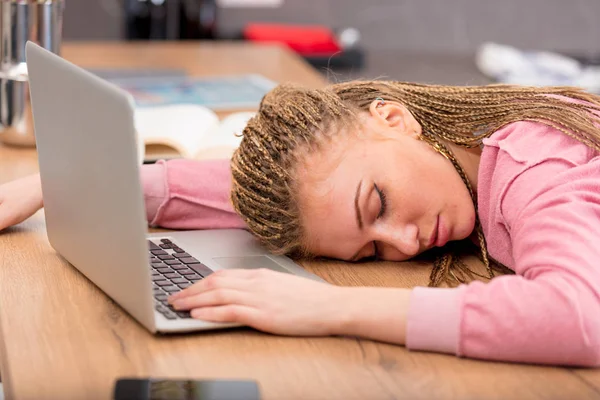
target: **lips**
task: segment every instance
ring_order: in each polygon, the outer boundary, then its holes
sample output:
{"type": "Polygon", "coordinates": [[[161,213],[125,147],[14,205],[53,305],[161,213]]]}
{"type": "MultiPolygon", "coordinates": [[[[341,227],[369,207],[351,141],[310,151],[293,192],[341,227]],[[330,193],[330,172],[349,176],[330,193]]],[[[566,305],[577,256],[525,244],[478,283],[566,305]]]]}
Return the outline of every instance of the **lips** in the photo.
{"type": "Polygon", "coordinates": [[[448,242],[449,238],[449,232],[446,227],[443,220],[438,215],[437,232],[435,245],[438,247],[442,247],[448,242]]]}
{"type": "Polygon", "coordinates": [[[436,219],[435,224],[429,239],[428,246],[426,247],[430,248],[437,244],[436,243],[438,237],[439,223],[439,214],[436,219]]]}

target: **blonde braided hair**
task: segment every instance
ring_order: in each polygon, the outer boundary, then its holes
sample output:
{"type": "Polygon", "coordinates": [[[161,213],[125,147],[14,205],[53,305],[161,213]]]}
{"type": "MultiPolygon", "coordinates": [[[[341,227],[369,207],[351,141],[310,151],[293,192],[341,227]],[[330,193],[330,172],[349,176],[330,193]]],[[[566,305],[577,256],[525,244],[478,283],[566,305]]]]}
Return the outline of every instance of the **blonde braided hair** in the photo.
{"type": "MultiPolygon", "coordinates": [[[[600,128],[595,125],[597,119],[590,111],[600,111],[600,97],[569,87],[553,87],[539,88],[502,85],[476,86],[447,86],[388,81],[351,81],[313,90],[287,84],[278,86],[263,98],[257,115],[251,119],[243,132],[243,139],[231,161],[233,180],[231,199],[235,209],[258,239],[274,253],[305,257],[311,256],[306,247],[307,239],[301,225],[297,195],[296,166],[304,154],[318,150],[343,127],[355,126],[361,113],[367,112],[372,101],[379,97],[387,101],[396,101],[404,105],[421,125],[424,139],[451,161],[467,187],[477,210],[476,196],[461,166],[441,140],[465,147],[478,147],[482,140],[509,123],[526,120],[541,122],[557,129],[600,152],[600,128]]],[[[430,278],[430,286],[437,286],[444,282],[463,282],[478,274],[468,269],[458,256],[451,252],[444,252],[436,259],[430,278]]],[[[479,255],[488,272],[488,278],[494,277],[492,266],[504,267],[490,259],[478,219],[476,225],[480,250],[479,255]]]]}

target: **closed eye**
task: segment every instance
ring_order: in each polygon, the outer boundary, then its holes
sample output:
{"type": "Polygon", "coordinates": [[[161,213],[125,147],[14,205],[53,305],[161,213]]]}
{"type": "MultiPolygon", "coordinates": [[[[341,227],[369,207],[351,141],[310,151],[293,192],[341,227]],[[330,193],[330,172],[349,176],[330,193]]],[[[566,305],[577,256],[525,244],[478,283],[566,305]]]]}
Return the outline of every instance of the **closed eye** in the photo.
{"type": "MultiPolygon", "coordinates": [[[[376,242],[377,241],[373,241],[373,251],[372,255],[360,258],[359,257],[360,250],[355,256],[350,258],[350,261],[359,262],[378,260],[381,255],[376,242]]],[[[387,202],[385,192],[374,183],[374,189],[378,195],[380,200],[380,209],[376,217],[378,219],[384,216],[387,209],[387,202]]],[[[357,207],[357,209],[357,215],[359,212],[357,207]]],[[[360,184],[359,189],[360,191],[360,184]]],[[[360,221],[359,224],[360,227],[360,221]]]]}
{"type": "Polygon", "coordinates": [[[378,194],[379,195],[381,207],[379,212],[377,216],[377,219],[383,217],[385,213],[387,208],[387,204],[385,192],[381,189],[374,182],[374,188],[378,194]]]}

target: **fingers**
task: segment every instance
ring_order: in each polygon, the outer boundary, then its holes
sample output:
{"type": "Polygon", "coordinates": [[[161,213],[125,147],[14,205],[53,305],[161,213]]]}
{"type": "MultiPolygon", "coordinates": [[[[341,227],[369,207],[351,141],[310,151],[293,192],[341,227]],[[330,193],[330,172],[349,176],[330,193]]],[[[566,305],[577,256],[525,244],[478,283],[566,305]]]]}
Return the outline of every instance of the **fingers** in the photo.
{"type": "Polygon", "coordinates": [[[226,287],[232,289],[242,290],[247,287],[251,279],[256,276],[256,270],[248,270],[238,269],[236,270],[220,270],[212,274],[206,278],[183,290],[169,297],[169,301],[173,301],[181,298],[195,295],[207,291],[226,287]]]}
{"type": "Polygon", "coordinates": [[[7,227],[12,225],[9,220],[9,215],[7,215],[8,211],[4,200],[1,191],[0,192],[0,231],[7,227]]]}
{"type": "Polygon", "coordinates": [[[0,185],[0,230],[4,229],[22,222],[31,216],[43,206],[43,202],[39,175],[38,174],[22,178],[0,185]]]}
{"type": "Polygon", "coordinates": [[[250,295],[246,293],[233,289],[216,289],[205,292],[177,299],[178,300],[170,300],[170,302],[175,309],[180,310],[188,310],[203,307],[209,307],[235,304],[236,305],[249,305],[248,302],[250,295]]]}
{"type": "Polygon", "coordinates": [[[239,305],[225,305],[227,306],[222,306],[194,309],[191,313],[192,318],[214,322],[223,322],[238,323],[249,326],[255,326],[259,320],[260,311],[251,307],[239,305]]]}
{"type": "Polygon", "coordinates": [[[17,222],[15,220],[14,215],[10,215],[10,210],[7,209],[6,204],[4,204],[0,202],[0,231],[11,226],[16,224],[17,222]]]}

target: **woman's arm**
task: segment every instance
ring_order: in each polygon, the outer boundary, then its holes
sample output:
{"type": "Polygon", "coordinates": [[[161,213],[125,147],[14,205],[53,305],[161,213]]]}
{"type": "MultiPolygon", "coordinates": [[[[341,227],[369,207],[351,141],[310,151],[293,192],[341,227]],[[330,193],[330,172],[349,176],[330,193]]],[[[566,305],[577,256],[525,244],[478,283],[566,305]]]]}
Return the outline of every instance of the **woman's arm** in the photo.
{"type": "Polygon", "coordinates": [[[220,322],[236,322],[274,333],[293,335],[352,335],[398,344],[405,344],[411,349],[444,352],[481,359],[561,365],[600,366],[600,208],[600,187],[598,176],[600,162],[599,158],[579,168],[566,168],[556,159],[527,170],[512,181],[504,197],[503,217],[511,236],[515,269],[518,275],[497,277],[487,284],[476,282],[453,289],[420,287],[412,290],[375,288],[341,288],[278,272],[262,270],[229,270],[217,272],[169,299],[177,309],[191,309],[193,317],[220,322]],[[540,185],[548,189],[538,191],[540,185]]]}
{"type": "MultiPolygon", "coordinates": [[[[172,160],[167,162],[161,161],[155,164],[142,165],[140,173],[143,188],[147,219],[150,225],[176,229],[198,229],[245,228],[245,224],[234,211],[229,201],[231,182],[229,160],[211,160],[205,161],[183,160],[172,160]]],[[[39,173],[0,185],[0,230],[19,223],[30,217],[43,206],[41,185],[39,173]]]]}
{"type": "Polygon", "coordinates": [[[322,336],[331,335],[358,336],[396,344],[403,344],[405,340],[406,311],[410,290],[402,289],[359,287],[340,287],[285,273],[262,269],[231,269],[217,271],[194,285],[171,296],[170,301],[176,309],[191,311],[192,317],[204,320],[218,322],[235,322],[276,334],[300,336],[322,336]]]}
{"type": "Polygon", "coordinates": [[[229,160],[210,160],[202,161],[177,159],[168,161],[160,161],[155,164],[143,165],[141,169],[141,177],[148,221],[150,225],[173,229],[209,229],[232,228],[245,228],[245,224],[234,211],[229,199],[231,184],[231,176],[229,164],[229,160]]]}
{"type": "Polygon", "coordinates": [[[406,333],[407,317],[411,293],[411,289],[362,287],[354,288],[343,288],[345,292],[344,301],[339,304],[338,309],[339,317],[334,319],[333,334],[347,336],[355,336],[393,344],[404,345],[406,341],[406,333]]]}

